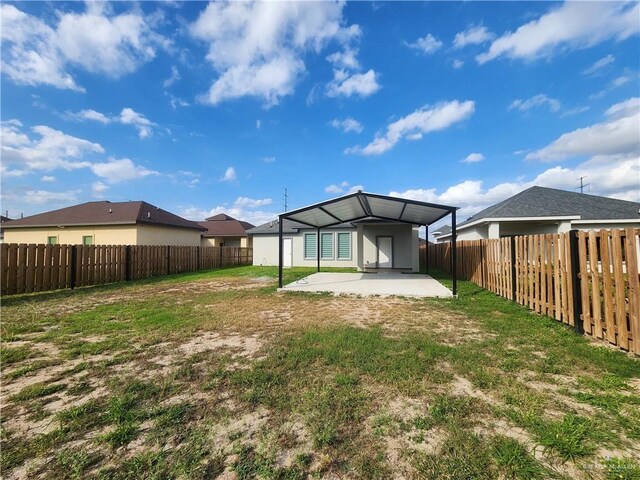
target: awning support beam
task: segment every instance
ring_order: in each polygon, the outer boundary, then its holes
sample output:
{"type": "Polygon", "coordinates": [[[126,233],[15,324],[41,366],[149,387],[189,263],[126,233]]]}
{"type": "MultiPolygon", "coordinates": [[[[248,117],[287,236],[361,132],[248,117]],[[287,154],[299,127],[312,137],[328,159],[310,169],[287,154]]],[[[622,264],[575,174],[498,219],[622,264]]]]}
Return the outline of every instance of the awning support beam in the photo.
{"type": "Polygon", "coordinates": [[[278,284],[279,288],[283,288],[283,278],[282,278],[283,260],[283,217],[279,216],[278,226],[279,234],[279,238],[278,242],[279,248],[279,254],[278,275],[278,284]]]}
{"type": "Polygon", "coordinates": [[[344,223],[344,221],[340,219],[336,216],[332,214],[324,208],[323,207],[319,207],[319,211],[320,210],[326,214],[333,218],[337,221],[341,223],[344,223]]]}
{"type": "Polygon", "coordinates": [[[320,227],[318,227],[317,230],[317,250],[316,254],[317,258],[317,272],[320,272],[320,258],[321,252],[320,254],[321,244],[321,236],[320,227]]]}
{"type": "Polygon", "coordinates": [[[456,211],[454,208],[451,213],[452,217],[452,253],[451,257],[452,263],[451,269],[452,271],[452,292],[455,297],[457,294],[457,234],[456,215],[456,211]]]}

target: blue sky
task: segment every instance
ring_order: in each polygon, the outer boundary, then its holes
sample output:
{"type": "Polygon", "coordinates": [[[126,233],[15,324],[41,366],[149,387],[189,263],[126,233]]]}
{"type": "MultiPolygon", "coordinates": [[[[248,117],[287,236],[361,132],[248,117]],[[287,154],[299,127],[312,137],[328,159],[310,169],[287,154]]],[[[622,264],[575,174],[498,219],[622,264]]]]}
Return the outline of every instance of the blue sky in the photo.
{"type": "Polygon", "coordinates": [[[461,207],[462,218],[535,184],[572,190],[585,175],[591,193],[640,201],[640,3],[591,2],[297,3],[115,3],[2,2],[2,210],[15,217],[91,200],[144,200],[194,220],[221,212],[258,224],[282,211],[283,188],[287,187],[291,209],[361,188],[371,192],[404,196],[461,207]]]}

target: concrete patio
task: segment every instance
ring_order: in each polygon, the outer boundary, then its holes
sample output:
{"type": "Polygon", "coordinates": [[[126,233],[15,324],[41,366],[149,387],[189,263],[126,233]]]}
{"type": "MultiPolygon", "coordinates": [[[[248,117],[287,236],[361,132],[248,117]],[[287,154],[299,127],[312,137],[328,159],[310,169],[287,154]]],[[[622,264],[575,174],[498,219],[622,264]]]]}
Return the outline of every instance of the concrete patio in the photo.
{"type": "Polygon", "coordinates": [[[452,297],[452,292],[436,280],[427,275],[419,274],[405,274],[396,272],[382,273],[339,273],[320,272],[311,275],[278,289],[278,291],[329,292],[337,295],[342,294],[352,294],[366,296],[376,295],[381,296],[431,297],[452,297]]]}

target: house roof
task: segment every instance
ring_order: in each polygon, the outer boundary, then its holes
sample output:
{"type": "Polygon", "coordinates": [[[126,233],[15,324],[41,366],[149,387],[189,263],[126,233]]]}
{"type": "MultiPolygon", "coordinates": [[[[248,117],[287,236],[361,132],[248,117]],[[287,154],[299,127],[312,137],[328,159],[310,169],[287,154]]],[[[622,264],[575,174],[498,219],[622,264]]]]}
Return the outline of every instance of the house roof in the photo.
{"type": "Polygon", "coordinates": [[[0,215],[0,223],[2,223],[12,220],[8,217],[0,215]]]}
{"type": "Polygon", "coordinates": [[[243,237],[247,236],[247,231],[255,226],[247,222],[237,220],[225,214],[219,214],[208,218],[204,221],[197,223],[207,230],[203,234],[204,237],[226,236],[243,237]]]}
{"type": "Polygon", "coordinates": [[[407,223],[418,225],[429,225],[458,209],[454,207],[435,204],[397,197],[388,196],[358,191],[346,195],[281,214],[282,218],[287,218],[312,227],[324,228],[347,222],[371,219],[407,223]]]}
{"type": "MultiPolygon", "coordinates": [[[[534,186],[477,213],[463,222],[457,225],[458,230],[470,224],[480,222],[485,219],[512,219],[544,217],[579,217],[579,220],[623,220],[636,219],[640,222],[640,203],[544,187],[534,186]]],[[[440,235],[447,235],[452,232],[449,231],[440,235]]],[[[440,231],[444,231],[444,226],[440,231]]]]}
{"type": "Polygon", "coordinates": [[[142,224],[199,230],[203,229],[198,223],[187,220],[179,216],[143,201],[121,202],[95,201],[80,204],[60,209],[42,213],[3,223],[5,229],[14,228],[72,226],[109,225],[142,224]]]}
{"type": "Polygon", "coordinates": [[[447,235],[447,234],[451,233],[452,229],[450,225],[444,225],[434,230],[432,233],[435,236],[447,235]]]}
{"type": "MultiPolygon", "coordinates": [[[[246,232],[250,235],[274,234],[277,235],[279,230],[279,222],[277,219],[253,228],[246,232]]],[[[297,233],[301,230],[313,228],[307,225],[287,219],[284,219],[283,224],[283,233],[288,234],[293,234],[297,233]]],[[[330,228],[334,229],[352,229],[356,227],[350,223],[342,223],[344,224],[335,225],[330,228]]]]}

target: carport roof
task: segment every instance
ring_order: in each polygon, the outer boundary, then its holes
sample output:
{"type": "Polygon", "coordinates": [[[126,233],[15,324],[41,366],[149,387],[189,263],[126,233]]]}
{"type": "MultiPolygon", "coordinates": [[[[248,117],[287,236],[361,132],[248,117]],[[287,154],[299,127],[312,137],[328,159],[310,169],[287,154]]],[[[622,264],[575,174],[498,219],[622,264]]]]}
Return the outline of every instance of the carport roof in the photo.
{"type": "Polygon", "coordinates": [[[457,207],[446,206],[402,198],[362,192],[362,190],[354,193],[287,212],[279,216],[284,219],[289,219],[312,227],[323,228],[357,220],[372,219],[378,219],[420,225],[429,225],[455,211],[457,207]]]}

